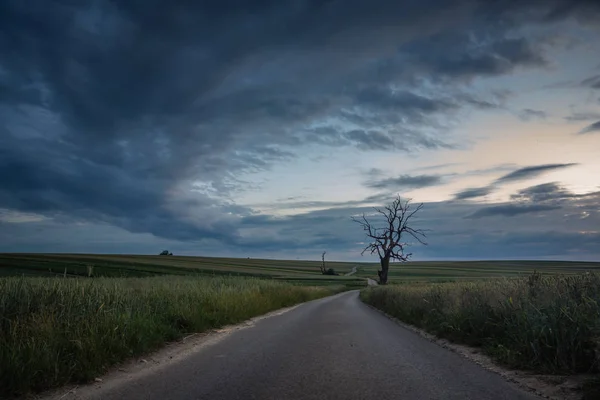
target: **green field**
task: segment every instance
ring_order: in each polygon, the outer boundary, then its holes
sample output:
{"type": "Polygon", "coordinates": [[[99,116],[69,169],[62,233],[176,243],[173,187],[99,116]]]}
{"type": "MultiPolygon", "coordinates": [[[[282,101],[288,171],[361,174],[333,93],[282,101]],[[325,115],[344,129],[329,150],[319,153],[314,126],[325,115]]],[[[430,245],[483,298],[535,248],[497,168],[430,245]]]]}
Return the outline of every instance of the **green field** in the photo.
{"type": "Polygon", "coordinates": [[[66,384],[87,382],[104,373],[117,363],[149,352],[169,342],[190,334],[237,323],[274,310],[336,293],[346,289],[342,285],[317,286],[296,285],[281,281],[240,277],[158,276],[145,278],[92,278],[67,279],[52,277],[0,277],[0,398],[19,396],[66,384]]]}
{"type": "MultiPolygon", "coordinates": [[[[83,254],[0,254],[0,366],[0,395],[20,395],[62,385],[69,382],[87,382],[117,363],[160,347],[164,343],[194,332],[199,332],[237,322],[279,308],[346,290],[366,288],[366,278],[376,279],[379,265],[375,263],[327,262],[325,267],[335,269],[339,276],[325,276],[320,273],[320,261],[299,261],[171,256],[103,255],[83,254]],[[355,269],[355,275],[343,276],[355,269]]],[[[600,263],[541,261],[452,261],[448,262],[412,262],[391,265],[390,280],[394,285],[363,291],[364,300],[406,321],[452,339],[485,346],[488,353],[513,366],[526,366],[547,371],[580,371],[586,369],[590,360],[587,350],[591,331],[595,336],[599,331],[595,328],[588,332],[586,326],[597,326],[597,298],[587,291],[582,302],[580,291],[599,288],[597,274],[582,279],[583,271],[600,271],[600,263]],[[524,336],[522,342],[513,343],[521,326],[547,336],[539,348],[556,348],[555,342],[576,344],[561,348],[561,355],[577,350],[584,351],[575,366],[563,360],[556,361],[552,352],[538,356],[536,365],[518,364],[532,359],[525,349],[532,338],[524,336]],[[558,337],[568,319],[575,321],[582,337],[558,337]],[[527,278],[535,269],[543,274],[532,296],[527,278]],[[556,325],[550,336],[544,330],[551,316],[556,325]],[[436,315],[427,306],[434,300],[440,302],[436,315]],[[491,338],[489,328],[494,327],[495,342],[482,342],[491,338]],[[523,279],[483,279],[503,276],[523,279]],[[544,302],[537,297],[538,289],[544,294],[544,302]],[[465,339],[482,339],[481,343],[471,343],[465,339]],[[566,311],[570,317],[561,322],[561,317],[566,311]]]]}
{"type": "MultiPolygon", "coordinates": [[[[81,254],[0,254],[0,276],[53,276],[60,275],[75,276],[88,276],[88,265],[93,265],[93,275],[108,277],[136,277],[170,275],[185,275],[216,276],[225,275],[258,277],[312,285],[344,284],[348,286],[363,286],[366,278],[377,279],[378,263],[326,262],[327,268],[333,268],[341,276],[325,276],[320,274],[320,261],[307,261],[171,256],[105,255],[81,254]],[[354,266],[358,271],[352,276],[342,276],[351,271],[354,266]]],[[[390,282],[472,280],[503,276],[518,276],[527,275],[537,270],[547,274],[567,274],[588,271],[600,271],[600,263],[584,262],[544,261],[426,261],[390,264],[390,282]]]]}
{"type": "Polygon", "coordinates": [[[334,268],[340,276],[325,276],[320,273],[320,261],[285,261],[277,260],[168,256],[106,255],[80,254],[0,254],[0,276],[64,276],[88,276],[88,266],[93,266],[93,277],[142,277],[172,275],[229,276],[255,277],[287,281],[293,283],[315,285],[343,284],[347,286],[365,286],[365,279],[354,276],[342,276],[350,271],[358,263],[328,262],[327,268],[334,268]]]}
{"type": "MultiPolygon", "coordinates": [[[[389,281],[391,283],[422,281],[445,281],[485,279],[495,277],[508,277],[527,276],[536,270],[546,274],[570,274],[588,271],[600,271],[600,262],[541,261],[489,261],[427,261],[390,264],[389,281]]],[[[355,276],[359,277],[376,279],[379,266],[375,264],[362,264],[355,276]]]]}

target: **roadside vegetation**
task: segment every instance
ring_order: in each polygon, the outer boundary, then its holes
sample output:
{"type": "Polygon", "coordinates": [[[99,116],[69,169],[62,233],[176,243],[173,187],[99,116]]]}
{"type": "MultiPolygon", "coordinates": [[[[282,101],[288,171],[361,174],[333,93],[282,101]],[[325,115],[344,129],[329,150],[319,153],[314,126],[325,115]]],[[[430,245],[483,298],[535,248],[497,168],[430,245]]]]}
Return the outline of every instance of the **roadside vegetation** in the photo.
{"type": "MultiPolygon", "coordinates": [[[[343,290],[365,288],[367,278],[375,278],[381,266],[374,263],[326,262],[324,252],[320,261],[193,257],[73,254],[0,254],[0,399],[9,394],[20,394],[95,378],[120,361],[158,348],[164,343],[189,334],[237,322],[283,307],[343,290]],[[337,275],[322,274],[334,267],[337,275]]],[[[599,273],[580,275],[585,270],[600,271],[600,263],[521,261],[448,262],[389,263],[389,288],[378,288],[361,293],[364,300],[403,320],[458,342],[480,345],[490,354],[510,365],[547,371],[593,370],[598,366],[592,362],[593,337],[598,334],[599,273]],[[545,277],[523,279],[536,268],[543,269],[545,277]],[[558,278],[545,275],[564,274],[558,278]],[[442,280],[452,282],[433,284],[442,280]],[[493,278],[504,275],[511,278],[493,278]]]]}
{"type": "Polygon", "coordinates": [[[405,322],[457,343],[481,347],[483,351],[501,363],[514,368],[532,370],[545,373],[570,374],[584,372],[599,372],[600,364],[600,273],[586,273],[574,275],[544,275],[534,273],[526,278],[499,278],[485,281],[436,283],[414,283],[371,288],[360,293],[362,300],[405,322]]]}
{"type": "Polygon", "coordinates": [[[164,344],[188,334],[239,322],[267,312],[331,294],[344,286],[301,286],[288,283],[253,278],[225,277],[163,276],[147,278],[75,278],[9,277],[0,279],[0,398],[38,391],[72,382],[85,382],[99,376],[112,366],[128,358],[146,353],[164,344]]]}

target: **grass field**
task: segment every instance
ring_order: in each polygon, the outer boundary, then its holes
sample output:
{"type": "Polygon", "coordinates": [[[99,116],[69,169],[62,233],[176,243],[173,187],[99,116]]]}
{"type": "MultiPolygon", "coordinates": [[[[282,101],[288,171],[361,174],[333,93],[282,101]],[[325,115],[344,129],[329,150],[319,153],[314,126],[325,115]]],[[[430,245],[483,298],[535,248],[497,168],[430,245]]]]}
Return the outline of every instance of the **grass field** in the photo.
{"type": "Polygon", "coordinates": [[[502,363],[512,367],[535,370],[539,372],[567,374],[600,371],[600,272],[566,275],[545,275],[537,273],[526,277],[440,283],[420,283],[392,285],[367,289],[361,293],[361,298],[366,302],[406,322],[453,341],[482,347],[484,351],[502,363]]]}
{"type": "MultiPolygon", "coordinates": [[[[296,261],[170,256],[97,255],[87,254],[0,254],[0,396],[19,394],[94,378],[116,363],[135,355],[142,354],[182,335],[237,322],[282,307],[343,290],[366,287],[366,278],[377,278],[377,263],[327,262],[327,268],[334,268],[340,276],[325,276],[320,273],[320,261],[296,261]],[[343,276],[355,268],[354,276],[343,276]]],[[[598,296],[588,290],[600,291],[598,275],[592,274],[582,281],[581,271],[600,271],[600,263],[523,261],[488,261],[454,262],[414,262],[390,265],[390,287],[364,291],[362,295],[366,301],[404,320],[454,340],[482,345],[500,360],[514,366],[530,366],[547,371],[579,371],[590,367],[590,334],[599,337],[598,296]],[[535,290],[543,294],[533,296],[523,278],[536,270],[545,274],[535,290]]]]}
{"type": "MultiPolygon", "coordinates": [[[[536,270],[541,271],[545,274],[575,274],[587,271],[600,271],[600,262],[542,261],[503,261],[490,260],[486,261],[431,261],[399,263],[390,264],[389,283],[424,281],[430,282],[441,281],[474,280],[486,279],[496,277],[511,277],[528,276],[536,270]]],[[[379,266],[375,264],[360,264],[359,270],[355,276],[376,279],[379,266]]]]}
{"type": "MultiPolygon", "coordinates": [[[[118,277],[134,277],[172,275],[192,275],[209,276],[226,275],[259,277],[313,285],[341,284],[363,286],[365,278],[377,279],[378,263],[334,262],[327,262],[327,267],[335,269],[341,276],[322,276],[319,271],[320,261],[303,261],[175,256],[101,255],[83,254],[0,254],[0,276],[62,276],[66,271],[68,276],[87,276],[88,272],[87,265],[93,265],[93,276],[118,277]],[[352,276],[346,277],[342,275],[350,272],[355,265],[358,271],[352,276]]],[[[428,262],[391,263],[389,277],[391,283],[421,281],[444,281],[484,279],[492,277],[529,275],[536,269],[548,274],[568,274],[586,271],[600,271],[600,263],[555,261],[466,261],[428,262]]]]}
{"type": "Polygon", "coordinates": [[[65,279],[53,277],[0,277],[0,398],[28,393],[62,385],[71,382],[85,382],[99,376],[113,365],[130,357],[143,354],[184,335],[238,322],[283,307],[332,294],[345,288],[342,286],[305,286],[263,279],[235,277],[163,276],[146,278],[121,278],[65,279]]]}
{"type": "Polygon", "coordinates": [[[365,279],[342,275],[351,271],[357,263],[347,263],[337,262],[327,263],[327,268],[334,268],[341,276],[325,276],[320,273],[320,261],[283,261],[277,260],[166,256],[108,255],[78,254],[0,254],[0,276],[63,276],[66,271],[66,276],[88,276],[88,266],[93,265],[93,275],[97,277],[139,277],[175,275],[222,276],[239,276],[265,278],[285,281],[293,283],[315,285],[343,284],[347,286],[365,286],[365,279]]]}

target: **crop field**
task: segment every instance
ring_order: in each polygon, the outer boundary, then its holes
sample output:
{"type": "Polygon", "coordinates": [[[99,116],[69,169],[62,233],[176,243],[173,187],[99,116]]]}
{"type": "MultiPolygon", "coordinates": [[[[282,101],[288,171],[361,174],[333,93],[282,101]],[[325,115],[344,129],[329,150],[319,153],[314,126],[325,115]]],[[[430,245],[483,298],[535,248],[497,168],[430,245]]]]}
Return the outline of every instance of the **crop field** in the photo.
{"type": "MultiPolygon", "coordinates": [[[[197,257],[179,256],[104,255],[82,254],[0,254],[0,276],[88,276],[89,270],[88,266],[93,266],[92,275],[99,277],[136,277],[170,275],[231,276],[243,276],[265,278],[312,285],[344,284],[348,286],[363,286],[366,278],[377,279],[378,263],[354,262],[326,262],[326,267],[334,269],[340,276],[325,276],[320,273],[320,261],[197,257]],[[353,276],[343,276],[355,267],[357,271],[353,276]]],[[[568,274],[589,271],[600,271],[600,263],[584,262],[549,261],[423,261],[391,264],[389,273],[390,283],[425,281],[440,281],[473,280],[504,276],[513,277],[529,275],[535,270],[548,274],[568,274]]]]}
{"type": "Polygon", "coordinates": [[[86,276],[90,274],[96,277],[142,277],[172,275],[228,276],[254,277],[281,280],[293,283],[314,285],[343,284],[349,286],[364,286],[366,280],[353,276],[344,276],[358,263],[331,262],[326,264],[327,268],[334,268],[340,276],[328,276],[320,274],[320,261],[301,261],[253,259],[174,256],[103,255],[83,254],[0,254],[0,276],[86,276]]]}
{"type": "MultiPolygon", "coordinates": [[[[512,277],[527,276],[536,271],[549,275],[564,274],[575,274],[588,271],[600,271],[600,263],[588,262],[554,261],[492,261],[427,261],[390,264],[389,283],[413,282],[418,281],[449,281],[486,279],[496,277],[512,277]]],[[[359,277],[376,279],[379,266],[375,264],[361,264],[355,276],[359,277]]]]}

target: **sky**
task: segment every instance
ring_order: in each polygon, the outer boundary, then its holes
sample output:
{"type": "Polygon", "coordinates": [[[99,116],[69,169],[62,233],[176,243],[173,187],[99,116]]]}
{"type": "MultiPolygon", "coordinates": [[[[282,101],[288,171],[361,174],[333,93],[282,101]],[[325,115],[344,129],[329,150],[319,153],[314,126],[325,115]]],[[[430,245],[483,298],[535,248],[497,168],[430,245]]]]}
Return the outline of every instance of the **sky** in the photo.
{"type": "Polygon", "coordinates": [[[415,227],[429,230],[426,246],[412,246],[413,260],[474,259],[559,259],[600,261],[600,3],[594,0],[379,0],[201,1],[129,0],[109,1],[3,0],[0,6],[0,252],[55,252],[157,254],[165,248],[177,255],[319,259],[323,250],[331,260],[377,261],[360,253],[365,244],[364,232],[350,219],[393,201],[397,195],[425,205],[414,221],[415,227]]]}

